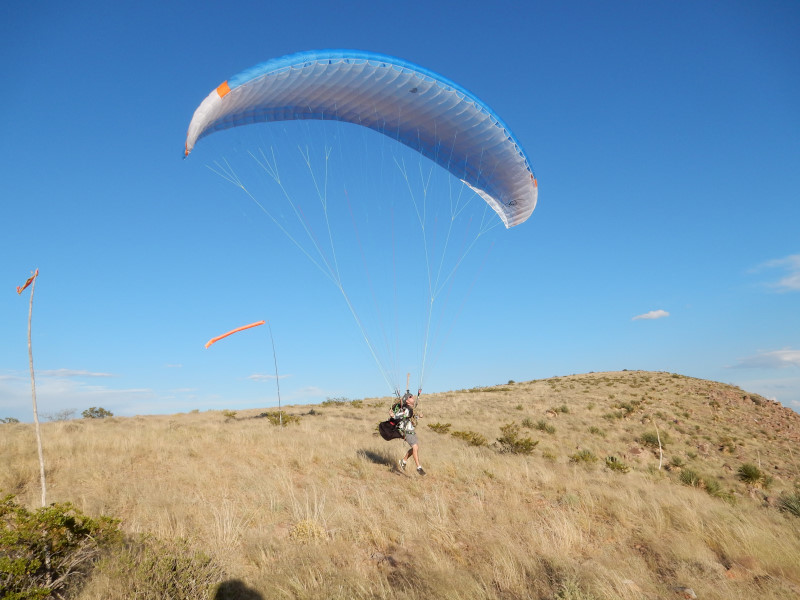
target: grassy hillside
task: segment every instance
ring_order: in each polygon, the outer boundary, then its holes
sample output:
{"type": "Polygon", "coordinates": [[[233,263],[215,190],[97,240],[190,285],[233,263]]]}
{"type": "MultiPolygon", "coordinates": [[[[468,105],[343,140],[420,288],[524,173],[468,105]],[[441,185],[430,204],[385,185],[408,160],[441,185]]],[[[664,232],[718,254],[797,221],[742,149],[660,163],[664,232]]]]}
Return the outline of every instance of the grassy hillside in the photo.
{"type": "MultiPolygon", "coordinates": [[[[426,598],[644,599],[695,597],[704,600],[800,598],[800,445],[800,415],[774,402],[727,385],[665,373],[625,371],[571,376],[422,396],[419,453],[429,476],[402,473],[394,466],[406,447],[402,441],[385,442],[374,433],[376,424],[386,418],[390,398],[329,402],[321,406],[286,408],[293,421],[281,428],[256,410],[236,413],[211,412],[161,416],[66,421],[42,424],[49,502],[70,501],[87,514],[117,517],[130,544],[101,561],[78,599],[157,597],[162,568],[223,583],[208,598],[426,598]],[[175,569],[150,558],[171,554],[187,561],[175,569]]],[[[33,426],[0,424],[0,494],[14,493],[20,503],[35,508],[40,495],[33,426]]]]}

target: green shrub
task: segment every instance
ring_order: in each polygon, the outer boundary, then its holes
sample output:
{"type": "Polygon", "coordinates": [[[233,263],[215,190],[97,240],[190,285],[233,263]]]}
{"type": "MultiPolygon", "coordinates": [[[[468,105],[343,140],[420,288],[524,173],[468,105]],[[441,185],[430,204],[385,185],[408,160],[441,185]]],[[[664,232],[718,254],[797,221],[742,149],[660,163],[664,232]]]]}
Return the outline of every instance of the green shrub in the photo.
{"type": "Polygon", "coordinates": [[[561,583],[554,600],[599,600],[590,592],[586,591],[581,588],[578,582],[572,579],[566,579],[561,583]]]}
{"type": "Polygon", "coordinates": [[[664,449],[669,441],[669,437],[666,433],[660,434],[654,431],[652,432],[646,432],[640,436],[639,441],[645,446],[651,447],[664,449]]]}
{"type": "Polygon", "coordinates": [[[103,548],[119,542],[122,538],[118,528],[119,521],[106,517],[94,519],[84,515],[70,503],[52,504],[32,512],[14,502],[14,497],[10,495],[0,500],[0,591],[6,600],[38,600],[48,598],[55,594],[60,598],[71,587],[75,586],[87,575],[103,548]]]}
{"type": "Polygon", "coordinates": [[[782,512],[787,512],[797,517],[800,517],[800,492],[796,492],[794,493],[781,494],[778,499],[778,507],[782,512]]]}
{"type": "Polygon", "coordinates": [[[718,443],[719,447],[719,451],[724,452],[730,453],[734,453],[736,449],[736,439],[729,436],[727,436],[719,439],[718,443]]]}
{"type": "Polygon", "coordinates": [[[226,573],[216,561],[204,553],[194,548],[185,539],[163,540],[147,535],[127,542],[105,557],[98,564],[99,575],[107,577],[110,597],[152,599],[168,598],[172,600],[210,600],[217,585],[225,579],[226,573]]]}
{"type": "Polygon", "coordinates": [[[595,426],[591,426],[588,431],[592,434],[602,436],[600,437],[605,437],[606,435],[604,431],[599,428],[595,426]]]}
{"type": "Polygon", "coordinates": [[[465,391],[470,393],[491,392],[501,392],[512,391],[512,388],[506,386],[490,387],[479,387],[471,388],[465,391]]]}
{"type": "Polygon", "coordinates": [[[543,432],[550,434],[555,434],[556,428],[543,420],[539,420],[534,427],[536,429],[543,432]]]}
{"type": "Polygon", "coordinates": [[[479,433],[468,431],[453,431],[451,434],[452,436],[465,441],[470,445],[479,447],[488,446],[488,441],[486,437],[479,433]]]}
{"type": "Polygon", "coordinates": [[[496,440],[502,445],[500,451],[504,453],[521,454],[531,454],[539,442],[535,441],[528,437],[521,437],[519,433],[519,426],[515,423],[509,423],[501,427],[502,436],[496,440]]]}
{"type": "Polygon", "coordinates": [[[709,479],[703,476],[703,487],[708,495],[718,498],[722,497],[724,494],[722,490],[722,484],[715,479],[709,479]]]}
{"type": "Polygon", "coordinates": [[[605,461],[606,467],[613,471],[624,473],[630,472],[631,467],[613,456],[608,456],[605,461]]]}
{"type": "Polygon", "coordinates": [[[101,407],[92,407],[87,409],[82,412],[82,417],[85,418],[99,419],[101,418],[112,417],[113,413],[101,407]]]}
{"type": "Polygon", "coordinates": [[[279,411],[268,411],[258,415],[258,418],[266,418],[272,425],[281,426],[286,426],[292,424],[299,424],[301,417],[298,415],[294,415],[279,411]]]}
{"type": "Polygon", "coordinates": [[[447,434],[452,426],[449,422],[445,424],[437,422],[437,423],[428,424],[428,427],[437,433],[442,434],[447,434]]]}
{"type": "Polygon", "coordinates": [[[332,398],[327,396],[326,400],[321,403],[322,406],[339,406],[350,403],[350,399],[346,397],[336,397],[332,398]]]}
{"type": "MultiPolygon", "coordinates": [[[[363,408],[366,406],[364,400],[364,399],[351,399],[344,397],[327,397],[326,400],[321,403],[321,406],[344,406],[346,405],[353,408],[363,408]]],[[[376,404],[375,406],[380,406],[380,404],[376,404]]]]}
{"type": "Polygon", "coordinates": [[[685,469],[680,472],[679,479],[683,484],[693,487],[698,487],[701,485],[702,481],[701,477],[694,471],[690,469],[685,469]]]}
{"type": "Polygon", "coordinates": [[[598,459],[596,455],[589,450],[581,450],[574,454],[569,457],[571,463],[576,463],[591,464],[595,463],[598,459]]]}
{"type": "Polygon", "coordinates": [[[225,418],[226,422],[231,420],[235,420],[237,412],[232,410],[223,410],[221,415],[225,418]]]}
{"type": "Polygon", "coordinates": [[[13,417],[7,417],[5,418],[0,418],[0,424],[8,424],[19,423],[19,420],[13,417]]]}
{"type": "Polygon", "coordinates": [[[685,465],[685,463],[681,457],[677,456],[673,456],[670,460],[670,464],[672,467],[679,468],[683,468],[685,465]]]}
{"type": "Polygon", "coordinates": [[[614,408],[622,409],[623,413],[622,418],[627,417],[631,415],[636,412],[640,408],[641,402],[640,400],[632,400],[627,402],[619,402],[613,405],[614,408]]]}
{"type": "Polygon", "coordinates": [[[757,466],[750,463],[745,463],[737,470],[737,477],[746,484],[751,485],[755,485],[768,484],[767,478],[763,472],[757,466]]]}

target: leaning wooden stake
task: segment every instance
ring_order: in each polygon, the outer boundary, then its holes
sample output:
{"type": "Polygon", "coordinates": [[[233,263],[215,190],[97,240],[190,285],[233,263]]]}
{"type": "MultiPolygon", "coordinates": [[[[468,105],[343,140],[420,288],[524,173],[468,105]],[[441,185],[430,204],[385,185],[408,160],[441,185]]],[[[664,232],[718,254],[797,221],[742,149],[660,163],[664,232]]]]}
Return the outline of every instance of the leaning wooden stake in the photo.
{"type": "Polygon", "coordinates": [[[30,285],[31,286],[28,323],[28,349],[32,391],[32,402],[39,461],[42,493],[41,499],[43,508],[46,506],[46,487],[45,470],[41,438],[40,425],[38,417],[33,359],[31,330],[32,320],[32,310],[36,276],[38,276],[38,268],[33,275],[29,278],[23,286],[17,288],[18,295],[30,285]]]}
{"type": "Polygon", "coordinates": [[[657,424],[654,420],[655,429],[656,427],[657,436],[659,447],[660,458],[659,463],[659,469],[660,471],[662,467],[663,457],[663,452],[659,433],[657,424]]]}
{"type": "Polygon", "coordinates": [[[282,426],[282,415],[281,402],[279,380],[278,367],[276,354],[274,340],[271,329],[271,325],[268,321],[268,327],[272,346],[274,362],[277,390],[278,397],[279,419],[279,425],[282,426]]]}

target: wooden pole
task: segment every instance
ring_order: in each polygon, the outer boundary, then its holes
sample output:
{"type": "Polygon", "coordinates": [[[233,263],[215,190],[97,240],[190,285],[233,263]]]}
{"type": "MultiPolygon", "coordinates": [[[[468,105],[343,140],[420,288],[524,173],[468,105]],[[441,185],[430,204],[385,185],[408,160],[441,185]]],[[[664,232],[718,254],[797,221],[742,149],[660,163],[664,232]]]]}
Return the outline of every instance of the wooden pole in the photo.
{"type": "Polygon", "coordinates": [[[282,425],[282,417],[281,402],[280,393],[279,378],[277,360],[275,349],[274,340],[271,329],[271,324],[267,322],[269,330],[273,353],[274,362],[276,378],[277,392],[278,396],[279,418],[279,425],[283,426],[282,425]]]}
{"type": "Polygon", "coordinates": [[[658,428],[657,423],[654,419],[654,423],[656,430],[657,434],[657,438],[659,446],[659,455],[660,453],[659,465],[658,469],[661,470],[662,466],[663,458],[663,451],[660,438],[660,434],[658,428]]]}
{"type": "Polygon", "coordinates": [[[32,311],[34,294],[36,277],[38,276],[38,268],[31,279],[31,286],[28,323],[28,348],[32,395],[32,403],[40,470],[40,477],[42,493],[41,498],[42,506],[46,507],[46,489],[45,468],[41,438],[40,425],[37,406],[34,370],[32,348],[32,337],[31,333],[32,327],[32,311]]]}

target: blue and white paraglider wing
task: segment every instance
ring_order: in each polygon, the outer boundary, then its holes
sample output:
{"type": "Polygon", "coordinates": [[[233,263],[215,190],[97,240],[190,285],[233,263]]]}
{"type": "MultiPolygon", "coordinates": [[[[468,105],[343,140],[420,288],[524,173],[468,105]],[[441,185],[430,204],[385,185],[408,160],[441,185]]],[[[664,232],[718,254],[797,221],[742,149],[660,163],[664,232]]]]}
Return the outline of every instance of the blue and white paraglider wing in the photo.
{"type": "Polygon", "coordinates": [[[501,119],[484,103],[459,85],[429,70],[399,59],[374,53],[348,50],[328,50],[303,52],[264,62],[231,78],[212,91],[196,110],[189,126],[184,155],[189,154],[199,139],[216,131],[253,123],[295,120],[334,120],[363,126],[392,138],[421,153],[463,181],[491,206],[508,228],[524,222],[534,210],[537,200],[537,182],[532,168],[520,145],[501,119]]]}

